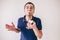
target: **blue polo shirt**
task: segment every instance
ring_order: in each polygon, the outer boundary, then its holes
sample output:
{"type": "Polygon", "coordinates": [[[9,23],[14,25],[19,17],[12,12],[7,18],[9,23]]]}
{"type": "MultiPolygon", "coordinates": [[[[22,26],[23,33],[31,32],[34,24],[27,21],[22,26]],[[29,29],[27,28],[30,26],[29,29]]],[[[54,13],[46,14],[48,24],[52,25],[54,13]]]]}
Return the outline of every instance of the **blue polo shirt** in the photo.
{"type": "MultiPolygon", "coordinates": [[[[37,40],[37,38],[33,30],[32,29],[28,29],[26,28],[27,26],[27,20],[26,22],[25,17],[25,16],[18,19],[18,23],[17,27],[21,30],[21,39],[19,40],[37,40]]],[[[42,30],[41,20],[38,18],[33,16],[31,20],[35,21],[37,26],[38,30],[42,30]]]]}

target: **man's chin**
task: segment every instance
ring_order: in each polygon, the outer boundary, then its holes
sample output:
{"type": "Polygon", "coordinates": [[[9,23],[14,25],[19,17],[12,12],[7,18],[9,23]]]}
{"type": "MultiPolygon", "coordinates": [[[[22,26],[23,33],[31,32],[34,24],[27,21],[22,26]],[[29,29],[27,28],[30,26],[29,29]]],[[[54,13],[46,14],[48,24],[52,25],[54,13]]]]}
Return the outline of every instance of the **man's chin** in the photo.
{"type": "Polygon", "coordinates": [[[33,16],[31,15],[26,15],[29,16],[33,16]]]}

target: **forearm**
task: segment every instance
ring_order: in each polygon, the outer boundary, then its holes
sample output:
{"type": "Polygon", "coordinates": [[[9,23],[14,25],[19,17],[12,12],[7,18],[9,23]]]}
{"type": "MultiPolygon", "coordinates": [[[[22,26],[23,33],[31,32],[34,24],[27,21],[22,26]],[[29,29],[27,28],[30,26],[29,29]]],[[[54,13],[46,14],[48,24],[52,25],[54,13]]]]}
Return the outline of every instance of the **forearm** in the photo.
{"type": "Polygon", "coordinates": [[[13,30],[11,30],[17,33],[21,32],[20,31],[20,29],[16,28],[13,30]]]}
{"type": "Polygon", "coordinates": [[[38,28],[36,27],[34,27],[33,30],[35,34],[38,38],[42,38],[42,31],[38,30],[38,28]]]}

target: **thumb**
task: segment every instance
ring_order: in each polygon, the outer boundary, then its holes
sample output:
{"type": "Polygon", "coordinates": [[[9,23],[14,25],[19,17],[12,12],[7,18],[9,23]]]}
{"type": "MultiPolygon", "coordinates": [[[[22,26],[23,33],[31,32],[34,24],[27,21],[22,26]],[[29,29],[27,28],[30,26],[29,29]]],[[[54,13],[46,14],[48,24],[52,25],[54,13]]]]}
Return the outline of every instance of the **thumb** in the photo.
{"type": "Polygon", "coordinates": [[[12,25],[15,27],[14,23],[12,21],[12,25]]]}

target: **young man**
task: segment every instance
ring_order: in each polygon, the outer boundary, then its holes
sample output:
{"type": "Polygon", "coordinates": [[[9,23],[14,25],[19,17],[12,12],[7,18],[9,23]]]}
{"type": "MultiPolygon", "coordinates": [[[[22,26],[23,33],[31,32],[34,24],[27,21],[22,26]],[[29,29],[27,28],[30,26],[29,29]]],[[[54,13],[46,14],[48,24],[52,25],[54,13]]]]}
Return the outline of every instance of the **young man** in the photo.
{"type": "Polygon", "coordinates": [[[6,28],[10,31],[14,31],[18,33],[19,32],[21,32],[21,39],[19,40],[37,40],[37,36],[38,38],[42,38],[42,29],[41,20],[38,18],[33,16],[35,9],[35,7],[33,3],[29,2],[27,2],[24,7],[24,11],[25,13],[24,17],[19,18],[17,28],[15,28],[15,26],[12,22],[12,25],[6,24],[6,28]]]}

